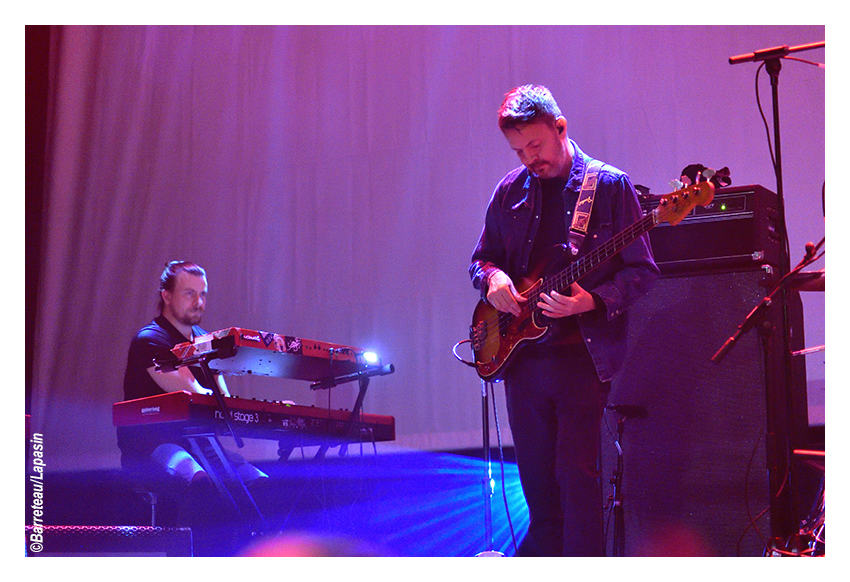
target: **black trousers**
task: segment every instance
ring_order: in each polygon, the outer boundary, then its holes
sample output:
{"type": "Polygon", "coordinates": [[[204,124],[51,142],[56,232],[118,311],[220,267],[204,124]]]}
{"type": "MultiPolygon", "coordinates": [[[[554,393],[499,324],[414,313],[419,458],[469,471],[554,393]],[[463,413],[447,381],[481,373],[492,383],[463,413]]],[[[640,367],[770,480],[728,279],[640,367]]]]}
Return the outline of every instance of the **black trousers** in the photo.
{"type": "Polygon", "coordinates": [[[531,346],[533,353],[519,353],[506,371],[504,380],[510,424],[521,482],[531,518],[529,530],[519,549],[519,556],[603,556],[605,552],[602,489],[600,470],[600,427],[610,385],[599,380],[589,354],[582,343],[547,351],[531,346]]]}

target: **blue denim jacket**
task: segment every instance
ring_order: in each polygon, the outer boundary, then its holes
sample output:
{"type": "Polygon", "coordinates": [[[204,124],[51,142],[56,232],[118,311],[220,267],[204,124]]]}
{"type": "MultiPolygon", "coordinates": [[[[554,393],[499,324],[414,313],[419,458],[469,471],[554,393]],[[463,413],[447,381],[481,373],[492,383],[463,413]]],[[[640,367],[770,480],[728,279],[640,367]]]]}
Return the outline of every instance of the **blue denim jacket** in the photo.
{"type": "MultiPolygon", "coordinates": [[[[648,292],[657,278],[659,271],[653,259],[648,237],[646,233],[577,282],[594,296],[599,306],[597,310],[577,316],[583,340],[594,362],[600,380],[609,382],[620,369],[626,354],[627,307],[648,292]]],[[[538,178],[523,166],[507,174],[496,187],[486,213],[484,228],[473,254],[469,271],[474,287],[481,291],[482,299],[486,299],[488,279],[496,269],[504,270],[516,283],[536,266],[528,264],[534,238],[539,227],[542,202],[541,188],[538,178]]],[[[626,174],[606,164],[600,173],[588,231],[577,258],[586,254],[640,219],[642,215],[635,190],[626,174]]],[[[573,143],[575,154],[565,193],[565,226],[569,233],[574,205],[580,189],[585,168],[590,159],[573,143]]]]}

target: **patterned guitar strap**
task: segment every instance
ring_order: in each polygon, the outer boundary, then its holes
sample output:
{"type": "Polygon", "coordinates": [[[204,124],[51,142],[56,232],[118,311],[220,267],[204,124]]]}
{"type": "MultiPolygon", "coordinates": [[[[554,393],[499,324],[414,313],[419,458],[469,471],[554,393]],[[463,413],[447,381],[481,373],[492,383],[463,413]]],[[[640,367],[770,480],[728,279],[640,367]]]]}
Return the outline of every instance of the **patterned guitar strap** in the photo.
{"type": "Polygon", "coordinates": [[[587,163],[581,187],[574,211],[573,218],[568,237],[568,246],[572,255],[576,256],[587,233],[597,185],[599,173],[604,164],[597,160],[592,160],[587,163]]]}

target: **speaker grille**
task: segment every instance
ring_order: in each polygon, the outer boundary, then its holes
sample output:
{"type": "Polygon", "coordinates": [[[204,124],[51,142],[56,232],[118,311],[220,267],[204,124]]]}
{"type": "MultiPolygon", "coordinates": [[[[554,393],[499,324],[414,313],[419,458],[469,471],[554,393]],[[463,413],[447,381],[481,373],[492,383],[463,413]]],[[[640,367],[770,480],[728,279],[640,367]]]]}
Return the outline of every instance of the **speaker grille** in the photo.
{"type": "MultiPolygon", "coordinates": [[[[624,454],[624,499],[626,555],[666,555],[759,556],[771,534],[768,466],[765,356],[764,343],[756,329],[745,335],[719,365],[709,360],[767,292],[762,285],[763,274],[757,271],[741,272],[701,274],[660,279],[655,288],[630,310],[629,350],[624,369],[613,382],[610,403],[644,406],[648,412],[647,418],[627,419],[621,444],[624,454]]],[[[607,493],[612,490],[607,482],[616,467],[615,433],[618,414],[605,413],[610,432],[603,426],[603,475],[607,493]]]]}

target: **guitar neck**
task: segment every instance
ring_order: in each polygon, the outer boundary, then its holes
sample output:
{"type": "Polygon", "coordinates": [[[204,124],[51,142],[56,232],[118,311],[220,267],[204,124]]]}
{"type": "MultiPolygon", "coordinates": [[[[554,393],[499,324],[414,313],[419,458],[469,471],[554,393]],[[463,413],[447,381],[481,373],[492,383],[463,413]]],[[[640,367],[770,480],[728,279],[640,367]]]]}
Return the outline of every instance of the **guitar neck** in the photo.
{"type": "Polygon", "coordinates": [[[564,292],[568,287],[607,260],[619,253],[622,249],[653,228],[658,223],[656,211],[652,211],[641,219],[617,234],[607,241],[586,255],[573,262],[566,268],[550,278],[541,285],[540,292],[549,294],[551,291],[564,292]]]}

